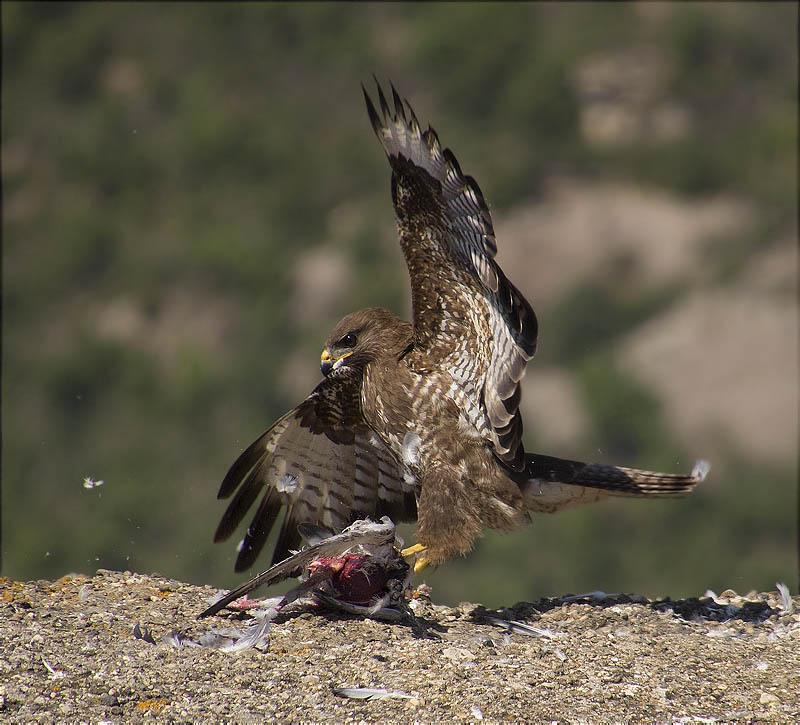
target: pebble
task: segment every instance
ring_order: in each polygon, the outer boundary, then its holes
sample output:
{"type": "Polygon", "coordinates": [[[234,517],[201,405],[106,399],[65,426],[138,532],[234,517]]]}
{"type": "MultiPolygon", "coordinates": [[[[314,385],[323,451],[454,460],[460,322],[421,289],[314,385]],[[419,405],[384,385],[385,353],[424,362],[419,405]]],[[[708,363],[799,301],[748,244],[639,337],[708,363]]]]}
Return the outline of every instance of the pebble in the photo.
{"type": "Polygon", "coordinates": [[[449,647],[442,650],[442,655],[447,658],[456,661],[470,661],[475,659],[475,655],[467,649],[454,647],[449,647]]]}
{"type": "Polygon", "coordinates": [[[759,698],[759,703],[765,705],[777,705],[781,703],[780,698],[773,694],[768,692],[762,692],[759,698]]]}

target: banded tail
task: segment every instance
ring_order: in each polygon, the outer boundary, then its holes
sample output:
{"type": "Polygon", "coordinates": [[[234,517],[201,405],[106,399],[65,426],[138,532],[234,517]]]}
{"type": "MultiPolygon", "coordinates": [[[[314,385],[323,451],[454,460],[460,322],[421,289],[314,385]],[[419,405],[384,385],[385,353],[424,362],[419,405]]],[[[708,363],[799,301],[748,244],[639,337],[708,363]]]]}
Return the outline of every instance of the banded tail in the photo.
{"type": "Polygon", "coordinates": [[[682,474],[657,472],[604,464],[580,462],[537,454],[526,454],[525,481],[522,485],[526,503],[531,511],[552,512],[595,501],[610,495],[653,497],[678,496],[691,492],[697,484],[704,480],[710,469],[710,464],[704,460],[697,461],[689,474],[682,474]]]}

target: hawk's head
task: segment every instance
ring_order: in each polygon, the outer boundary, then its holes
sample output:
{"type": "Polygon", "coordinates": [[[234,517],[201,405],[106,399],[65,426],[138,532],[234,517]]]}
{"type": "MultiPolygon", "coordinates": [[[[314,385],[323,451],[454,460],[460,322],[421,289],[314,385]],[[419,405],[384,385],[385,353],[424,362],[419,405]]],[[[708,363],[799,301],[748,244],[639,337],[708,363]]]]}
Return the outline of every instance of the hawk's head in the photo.
{"type": "Polygon", "coordinates": [[[348,315],[338,323],[326,341],[321,356],[321,372],[326,376],[344,366],[361,370],[367,363],[373,362],[385,356],[399,357],[411,343],[412,326],[384,308],[367,308],[348,315]]]}

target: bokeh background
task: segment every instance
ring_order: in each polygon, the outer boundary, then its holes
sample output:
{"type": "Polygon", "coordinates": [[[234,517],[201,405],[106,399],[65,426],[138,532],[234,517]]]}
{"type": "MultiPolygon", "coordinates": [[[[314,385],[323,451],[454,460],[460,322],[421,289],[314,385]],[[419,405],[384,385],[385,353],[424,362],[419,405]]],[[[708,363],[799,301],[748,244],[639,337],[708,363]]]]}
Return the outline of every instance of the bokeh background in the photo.
{"type": "Polygon", "coordinates": [[[697,456],[712,460],[712,475],[692,496],[677,502],[616,501],[537,520],[522,533],[483,538],[472,555],[426,575],[437,602],[479,601],[493,607],[531,598],[597,589],[679,597],[714,589],[765,590],[781,579],[796,591],[797,449],[797,7],[795,3],[296,4],[2,3],[2,180],[3,226],[2,468],[3,574],[20,579],[51,578],[101,567],[154,573],[223,587],[243,580],[232,572],[235,542],[215,546],[210,539],[224,505],[215,499],[218,483],[241,449],[317,384],[320,344],[342,314],[375,304],[409,315],[408,281],[396,240],[387,163],[370,127],[358,84],[391,79],[480,184],[493,210],[502,266],[537,309],[541,350],[528,369],[523,400],[528,450],[665,470],[688,470],[697,456]],[[87,490],[85,477],[105,482],[87,490]]]}

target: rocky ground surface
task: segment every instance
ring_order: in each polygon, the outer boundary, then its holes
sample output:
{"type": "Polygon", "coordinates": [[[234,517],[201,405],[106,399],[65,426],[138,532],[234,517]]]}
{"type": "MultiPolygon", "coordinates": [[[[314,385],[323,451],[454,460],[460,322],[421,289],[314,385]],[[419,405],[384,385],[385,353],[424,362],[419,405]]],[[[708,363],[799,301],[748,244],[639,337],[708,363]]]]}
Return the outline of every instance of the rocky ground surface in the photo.
{"type": "Polygon", "coordinates": [[[678,601],[655,601],[624,595],[547,599],[491,611],[479,605],[437,606],[424,597],[414,601],[415,621],[381,622],[343,614],[312,612],[281,616],[271,624],[267,640],[250,649],[231,651],[190,644],[192,640],[218,645],[231,640],[204,635],[246,630],[251,617],[227,612],[198,622],[196,618],[218,591],[153,576],[100,570],[93,578],[78,575],[53,581],[18,582],[0,578],[0,719],[4,722],[208,722],[325,721],[336,722],[530,721],[787,722],[800,720],[800,600],[776,592],[739,596],[732,592],[678,601]],[[356,699],[342,688],[368,688],[380,691],[375,699],[356,699]]]}

